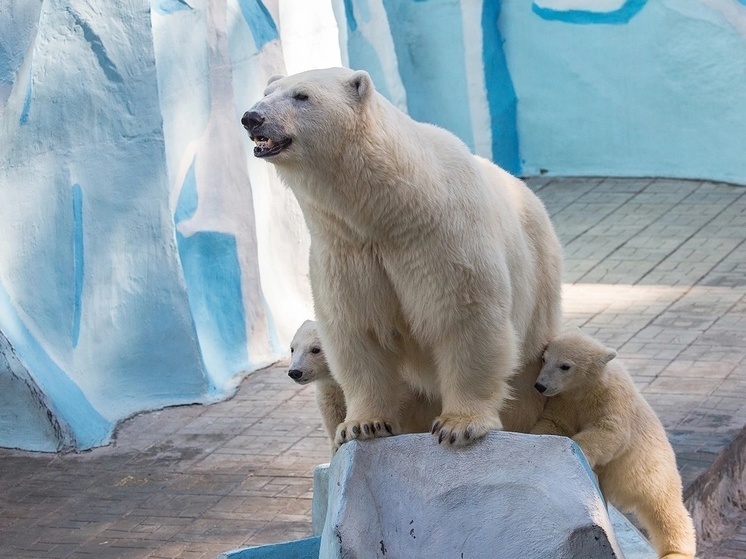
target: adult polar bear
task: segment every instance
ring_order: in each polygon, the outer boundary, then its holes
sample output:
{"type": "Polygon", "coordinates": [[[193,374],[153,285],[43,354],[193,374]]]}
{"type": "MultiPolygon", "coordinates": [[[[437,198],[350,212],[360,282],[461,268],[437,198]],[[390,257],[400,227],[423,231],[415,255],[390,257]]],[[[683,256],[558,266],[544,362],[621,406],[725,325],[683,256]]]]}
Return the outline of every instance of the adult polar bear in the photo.
{"type": "Polygon", "coordinates": [[[560,330],[561,248],[541,201],[520,181],[486,160],[472,155],[458,137],[438,127],[414,121],[377,93],[367,72],[334,68],[269,79],[264,98],[243,115],[242,123],[256,144],[253,155],[269,160],[297,198],[311,234],[310,278],[320,334],[333,374],[342,387],[347,405],[347,416],[337,429],[335,443],[398,433],[401,395],[411,389],[443,405],[433,424],[432,432],[447,445],[464,445],[496,428],[528,431],[536,421],[544,404],[533,389],[544,347],[560,330]]]}

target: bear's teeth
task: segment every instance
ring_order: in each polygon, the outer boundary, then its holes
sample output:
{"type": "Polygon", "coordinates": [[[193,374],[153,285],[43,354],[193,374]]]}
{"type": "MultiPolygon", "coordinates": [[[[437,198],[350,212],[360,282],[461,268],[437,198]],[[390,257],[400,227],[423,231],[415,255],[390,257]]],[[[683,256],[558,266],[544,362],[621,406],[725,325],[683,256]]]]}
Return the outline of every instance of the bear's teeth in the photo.
{"type": "Polygon", "coordinates": [[[274,144],[274,142],[270,139],[269,139],[262,137],[258,137],[254,139],[256,146],[262,149],[267,149],[271,148],[274,144]]]}

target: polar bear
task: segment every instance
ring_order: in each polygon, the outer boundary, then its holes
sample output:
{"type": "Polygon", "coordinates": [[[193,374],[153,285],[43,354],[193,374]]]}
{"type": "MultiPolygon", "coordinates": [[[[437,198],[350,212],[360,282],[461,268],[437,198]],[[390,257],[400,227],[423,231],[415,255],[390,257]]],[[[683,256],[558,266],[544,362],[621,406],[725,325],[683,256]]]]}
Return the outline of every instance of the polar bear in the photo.
{"type": "Polygon", "coordinates": [[[315,381],[317,405],[321,414],[323,423],[329,437],[333,442],[337,426],[344,421],[346,413],[344,394],[339,384],[333,379],[325,357],[314,321],[306,320],[297,331],[291,342],[291,360],[288,372],[288,376],[299,384],[304,385],[315,381]]]}
{"type": "MultiPolygon", "coordinates": [[[[315,382],[317,404],[326,430],[332,443],[332,451],[335,447],[334,442],[337,425],[344,421],[346,414],[344,394],[341,387],[334,379],[327,363],[315,321],[307,320],[298,328],[291,342],[291,359],[288,370],[288,376],[298,384],[303,385],[315,382]]],[[[402,432],[409,433],[426,432],[439,411],[439,404],[415,393],[409,393],[401,397],[402,403],[400,414],[402,421],[402,432]]]]}
{"type": "Polygon", "coordinates": [[[319,331],[333,375],[343,389],[347,410],[345,421],[337,427],[336,444],[401,432],[401,396],[411,390],[443,405],[431,428],[440,442],[459,447],[503,426],[498,412],[510,410],[510,428],[530,430],[544,404],[533,389],[543,347],[558,331],[560,320],[561,249],[543,205],[525,184],[485,159],[473,156],[458,138],[439,127],[414,121],[378,94],[367,72],[333,68],[271,78],[262,98],[240,120],[255,144],[254,155],[273,164],[279,177],[295,193],[311,235],[310,278],[319,331]]]}
{"type": "Polygon", "coordinates": [[[683,503],[681,479],[677,469],[675,456],[662,425],[655,413],[635,387],[632,380],[622,364],[614,360],[617,354],[577,329],[566,331],[550,342],[543,356],[544,363],[536,383],[536,390],[549,397],[543,414],[531,433],[569,436],[579,445],[598,478],[601,489],[606,498],[623,511],[634,512],[646,530],[658,555],[667,559],[694,558],[696,543],[693,521],[683,503]]]}

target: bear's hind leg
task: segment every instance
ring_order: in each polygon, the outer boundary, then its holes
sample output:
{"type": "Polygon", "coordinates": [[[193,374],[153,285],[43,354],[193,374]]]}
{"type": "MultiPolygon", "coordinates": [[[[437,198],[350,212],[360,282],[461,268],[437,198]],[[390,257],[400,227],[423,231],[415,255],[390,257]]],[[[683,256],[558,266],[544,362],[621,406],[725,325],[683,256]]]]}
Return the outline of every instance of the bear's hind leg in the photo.
{"type": "Polygon", "coordinates": [[[647,503],[651,496],[646,497],[646,502],[635,507],[635,511],[641,523],[647,531],[653,547],[662,559],[693,559],[696,552],[696,539],[693,524],[690,516],[679,496],[671,494],[647,503]]]}

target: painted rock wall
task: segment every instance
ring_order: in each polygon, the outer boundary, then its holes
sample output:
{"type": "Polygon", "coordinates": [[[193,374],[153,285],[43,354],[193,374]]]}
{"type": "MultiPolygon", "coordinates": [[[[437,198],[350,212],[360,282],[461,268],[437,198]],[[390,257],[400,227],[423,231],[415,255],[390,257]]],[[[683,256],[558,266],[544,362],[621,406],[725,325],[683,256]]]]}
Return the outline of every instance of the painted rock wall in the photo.
{"type": "Polygon", "coordinates": [[[449,128],[476,152],[493,160],[511,172],[529,175],[659,176],[709,179],[746,184],[746,78],[746,1],[742,0],[506,0],[334,0],[345,61],[352,67],[368,69],[382,93],[414,117],[449,128]]]}
{"type": "Polygon", "coordinates": [[[296,326],[312,315],[307,277],[307,235],[299,209],[267,165],[255,160],[238,120],[245,109],[259,98],[269,75],[290,71],[340,64],[332,6],[323,11],[258,0],[128,0],[111,4],[81,0],[0,0],[0,399],[0,446],[46,451],[83,449],[107,443],[117,421],[140,411],[180,403],[209,401],[229,395],[242,371],[253,370],[283,357],[296,326]],[[296,40],[283,49],[283,35],[315,22],[304,38],[326,46],[312,51],[296,40]]]}
{"type": "Polygon", "coordinates": [[[429,0],[421,1],[379,0],[334,0],[335,13],[339,22],[343,62],[353,68],[361,68],[369,71],[379,91],[400,108],[417,120],[430,122],[454,132],[476,153],[493,160],[509,171],[517,174],[521,169],[516,123],[516,98],[502,47],[503,39],[498,24],[500,2],[473,0],[429,0]]]}
{"type": "Polygon", "coordinates": [[[431,434],[417,434],[352,442],[342,445],[329,466],[327,507],[320,545],[319,559],[407,557],[413,559],[454,558],[490,559],[497,557],[535,559],[619,559],[624,557],[594,476],[579,448],[569,438],[493,432],[468,447],[455,449],[443,449],[431,434]]]}
{"type": "Polygon", "coordinates": [[[241,113],[259,98],[269,75],[342,64],[369,70],[379,90],[414,118],[436,123],[457,133],[470,148],[517,174],[666,176],[746,182],[746,2],[742,0],[502,0],[127,0],[113,4],[89,0],[0,0],[0,399],[0,445],[38,450],[79,449],[105,444],[118,420],[140,411],[178,403],[210,401],[230,394],[241,374],[283,357],[293,331],[312,312],[307,275],[307,233],[296,203],[267,164],[252,157],[250,143],[238,124],[241,113]]]}

